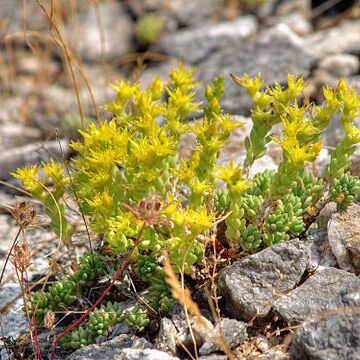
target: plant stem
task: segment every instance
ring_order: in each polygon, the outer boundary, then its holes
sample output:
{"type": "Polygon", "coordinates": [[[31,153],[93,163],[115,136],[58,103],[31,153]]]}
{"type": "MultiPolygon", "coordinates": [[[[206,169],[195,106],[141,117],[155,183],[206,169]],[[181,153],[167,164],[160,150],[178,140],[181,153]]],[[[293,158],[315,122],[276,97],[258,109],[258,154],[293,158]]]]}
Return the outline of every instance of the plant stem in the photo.
{"type": "Polygon", "coordinates": [[[17,241],[19,236],[22,229],[21,227],[20,227],[17,233],[10,250],[8,253],[3,267],[0,278],[0,287],[2,282],[2,281],[5,270],[9,259],[13,249],[17,241]]]}
{"type": "Polygon", "coordinates": [[[96,308],[96,307],[102,300],[109,291],[124,270],[129,261],[131,256],[138,244],[139,244],[142,233],[145,227],[145,222],[142,227],[136,240],[135,241],[133,246],[125,260],[120,269],[110,284],[103,293],[100,297],[88,311],[83,315],[73,324],[69,327],[57,338],[53,344],[52,349],[51,356],[50,360],[53,360],[56,346],[60,339],[65,335],[77,325],[92,311],[96,308]]]}

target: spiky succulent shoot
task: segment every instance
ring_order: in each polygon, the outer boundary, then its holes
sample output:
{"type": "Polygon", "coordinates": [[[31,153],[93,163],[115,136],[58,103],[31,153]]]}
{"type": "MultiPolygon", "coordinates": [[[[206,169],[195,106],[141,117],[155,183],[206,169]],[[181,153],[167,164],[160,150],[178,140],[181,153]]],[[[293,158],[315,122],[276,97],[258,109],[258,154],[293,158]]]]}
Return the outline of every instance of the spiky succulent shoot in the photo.
{"type": "Polygon", "coordinates": [[[158,302],[156,305],[157,309],[158,312],[163,315],[168,315],[171,309],[175,302],[175,299],[171,297],[163,296],[158,302]]]}
{"type": "Polygon", "coordinates": [[[91,332],[97,336],[100,335],[104,336],[108,336],[110,327],[111,329],[114,325],[123,321],[124,317],[118,303],[117,302],[111,303],[109,300],[106,306],[102,305],[99,309],[95,309],[92,313],[89,314],[89,320],[87,326],[91,331],[91,332]]]}
{"type": "Polygon", "coordinates": [[[275,212],[273,214],[269,214],[266,218],[264,226],[263,240],[267,247],[279,242],[288,240],[290,237],[290,233],[295,236],[302,232],[305,226],[303,221],[302,214],[303,211],[301,201],[299,198],[290,194],[285,196],[284,200],[277,200],[275,212]]]}
{"type": "Polygon", "coordinates": [[[60,341],[62,345],[65,349],[70,349],[75,350],[91,344],[95,342],[95,336],[91,330],[92,329],[80,327],[77,329],[73,329],[63,336],[60,340],[60,341]]]}
{"type": "MultiPolygon", "coordinates": [[[[40,293],[36,292],[32,294],[32,302],[34,310],[38,306],[35,318],[37,324],[41,325],[47,312],[50,310],[65,310],[67,306],[73,303],[81,293],[83,287],[89,285],[94,281],[96,277],[104,275],[106,271],[106,267],[98,254],[94,252],[86,252],[81,259],[78,271],[71,275],[64,276],[61,280],[56,282],[45,291],[40,298],[40,293]]],[[[32,315],[32,309],[30,299],[27,299],[26,306],[31,317],[32,315]]]]}
{"type": "Polygon", "coordinates": [[[324,189],[324,181],[320,178],[319,178],[312,174],[304,171],[300,176],[296,184],[293,189],[292,194],[299,198],[301,202],[303,210],[315,204],[319,200],[324,189]]]}
{"type": "Polygon", "coordinates": [[[243,195],[242,194],[249,186],[249,181],[243,179],[241,170],[239,165],[234,168],[232,158],[229,165],[224,169],[215,165],[215,167],[218,173],[212,174],[216,177],[224,181],[226,184],[230,201],[230,205],[229,209],[232,213],[225,220],[227,226],[226,235],[230,242],[232,247],[238,249],[241,242],[241,231],[246,227],[246,221],[244,217],[245,212],[242,206],[243,195]]]}
{"type": "Polygon", "coordinates": [[[225,210],[228,209],[228,208],[230,204],[229,193],[228,189],[224,188],[216,190],[214,197],[215,206],[218,211],[220,212],[225,210]]]}
{"type": "Polygon", "coordinates": [[[132,330],[139,333],[144,331],[146,327],[149,323],[149,319],[147,315],[147,311],[143,309],[137,308],[139,307],[134,307],[131,311],[127,311],[124,316],[125,322],[132,330]]]}
{"type": "Polygon", "coordinates": [[[249,253],[253,253],[257,251],[260,246],[262,242],[261,236],[261,232],[252,224],[250,224],[247,226],[242,228],[241,233],[241,246],[244,251],[249,253]]]}
{"type": "Polygon", "coordinates": [[[153,278],[159,271],[159,269],[160,269],[154,256],[144,256],[140,255],[134,264],[134,269],[135,273],[145,280],[149,280],[153,278]]]}
{"type": "Polygon", "coordinates": [[[250,187],[246,190],[246,194],[251,195],[257,196],[261,196],[264,198],[266,198],[270,191],[270,190],[273,180],[276,171],[267,169],[264,172],[256,174],[254,178],[250,187]]]}
{"type": "Polygon", "coordinates": [[[150,292],[152,296],[156,299],[161,299],[167,297],[171,297],[171,290],[170,286],[166,283],[166,277],[164,273],[160,271],[157,275],[152,278],[152,284],[150,288],[150,292]]]}
{"type": "Polygon", "coordinates": [[[259,208],[262,204],[263,202],[263,198],[261,195],[257,196],[252,195],[248,195],[243,197],[241,206],[244,211],[244,216],[247,220],[254,221],[256,220],[257,213],[259,208]]]}
{"type": "MultiPolygon", "coordinates": [[[[40,298],[40,292],[35,292],[33,293],[32,294],[32,307],[31,304],[30,298],[26,298],[26,306],[30,316],[33,317],[32,310],[32,308],[36,308],[37,306],[37,309],[35,317],[36,324],[38,325],[42,324],[47,313],[50,310],[51,296],[48,292],[44,292],[40,298]]],[[[25,311],[25,308],[23,308],[23,311],[25,311]]]]}
{"type": "Polygon", "coordinates": [[[340,206],[347,206],[351,204],[355,200],[358,195],[360,191],[360,184],[358,176],[353,176],[349,173],[345,173],[338,178],[333,180],[331,191],[331,200],[335,202],[340,206]]]}

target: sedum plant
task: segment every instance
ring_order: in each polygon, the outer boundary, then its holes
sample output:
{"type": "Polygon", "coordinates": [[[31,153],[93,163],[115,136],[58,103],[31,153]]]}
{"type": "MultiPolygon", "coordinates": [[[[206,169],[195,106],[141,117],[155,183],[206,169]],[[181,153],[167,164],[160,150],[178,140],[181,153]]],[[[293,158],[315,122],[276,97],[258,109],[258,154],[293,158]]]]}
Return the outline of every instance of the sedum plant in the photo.
{"type": "MultiPolygon", "coordinates": [[[[109,327],[116,321],[124,320],[136,331],[143,331],[149,321],[147,314],[152,312],[167,313],[173,302],[171,292],[159,265],[162,250],[167,250],[175,271],[196,272],[196,263],[206,254],[204,241],[211,231],[216,231],[216,222],[224,223],[226,241],[234,254],[251,254],[267,246],[299,236],[304,236],[319,212],[328,201],[335,201],[339,207],[350,205],[360,191],[360,180],[346,171],[350,165],[349,158],[360,139],[360,130],[352,123],[359,112],[360,98],[341,80],[337,89],[324,88],[325,102],[320,106],[313,104],[299,105],[297,99],[306,85],[303,80],[289,75],[286,88],[277,83],[272,87],[263,88],[260,74],[253,78],[232,76],[235,83],[245,88],[254,105],[251,116],[253,127],[245,142],[246,157],[243,164],[234,165],[234,158],[223,169],[217,165],[221,150],[229,144],[230,133],[243,126],[222,110],[219,101],[224,92],[223,77],[216,78],[205,90],[206,103],[203,107],[196,101],[194,89],[199,85],[193,76],[194,72],[181,66],[169,74],[169,81],[163,84],[157,76],[143,91],[139,84],[122,81],[114,83],[115,99],[105,104],[104,109],[111,114],[111,119],[95,124],[80,132],[83,140],[70,143],[79,156],[72,162],[71,180],[55,162],[18,170],[15,176],[21,178],[26,189],[43,202],[52,221],[51,225],[58,236],[60,228],[65,245],[71,243],[72,226],[67,222],[61,197],[66,190],[77,199],[80,209],[90,220],[91,230],[100,234],[115,255],[126,255],[136,241],[137,246],[131,257],[135,273],[150,283],[151,305],[147,310],[137,308],[131,313],[119,315],[115,304],[94,311],[86,328],[73,329],[61,339],[65,347],[78,348],[93,341],[96,335],[107,335],[109,327]],[[321,136],[336,112],[340,112],[344,138],[332,153],[323,179],[305,170],[306,165],[316,159],[322,147],[321,136]],[[251,177],[250,170],[255,161],[265,155],[269,141],[277,142],[283,150],[283,159],[276,171],[266,170],[251,177]],[[178,158],[182,136],[188,132],[195,133],[196,141],[188,160],[178,158]],[[272,135],[272,127],[280,122],[283,126],[282,136],[272,135]],[[202,110],[205,117],[190,122],[191,115],[202,110]],[[48,178],[39,180],[38,169],[43,169],[48,178]],[[52,180],[53,188],[47,191],[44,185],[47,180],[52,180]],[[219,187],[219,178],[225,187],[219,187]],[[110,317],[109,312],[118,314],[110,317]]],[[[80,287],[94,280],[93,272],[84,263],[72,277],[66,277],[43,294],[41,298],[35,293],[32,301],[39,304],[35,320],[41,322],[47,310],[63,309],[81,295],[80,287]]]]}

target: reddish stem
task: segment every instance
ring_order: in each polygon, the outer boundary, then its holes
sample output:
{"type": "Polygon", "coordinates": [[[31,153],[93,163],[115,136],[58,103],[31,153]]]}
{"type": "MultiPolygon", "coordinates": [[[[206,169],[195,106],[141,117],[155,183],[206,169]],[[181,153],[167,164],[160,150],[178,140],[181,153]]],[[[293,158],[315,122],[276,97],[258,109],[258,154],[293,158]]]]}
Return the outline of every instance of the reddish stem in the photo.
{"type": "Polygon", "coordinates": [[[53,344],[52,349],[51,356],[50,360],[53,360],[56,346],[60,339],[65,335],[77,325],[92,311],[96,308],[96,307],[102,300],[109,291],[124,270],[129,261],[131,256],[138,244],[139,244],[142,233],[145,227],[145,222],[142,227],[136,240],[135,241],[133,246],[125,260],[120,269],[116,275],[113,280],[100,297],[88,311],[83,315],[73,324],[69,327],[57,338],[53,344]]]}
{"type": "Polygon", "coordinates": [[[22,228],[20,227],[11,247],[7,255],[2,271],[0,278],[0,287],[1,285],[1,284],[6,267],[11,254],[14,247],[16,243],[21,232],[22,228]]]}

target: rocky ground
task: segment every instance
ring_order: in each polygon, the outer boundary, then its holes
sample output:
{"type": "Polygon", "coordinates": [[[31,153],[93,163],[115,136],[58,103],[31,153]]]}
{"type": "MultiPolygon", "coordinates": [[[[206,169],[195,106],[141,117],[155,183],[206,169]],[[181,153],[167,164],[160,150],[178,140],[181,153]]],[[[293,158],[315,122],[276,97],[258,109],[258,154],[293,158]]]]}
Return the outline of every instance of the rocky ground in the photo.
{"type": "MultiPolygon", "coordinates": [[[[259,72],[266,77],[265,85],[286,82],[288,73],[310,79],[307,96],[318,103],[322,102],[322,87],[327,84],[335,87],[341,77],[360,94],[360,6],[354,1],[339,1],[336,6],[330,1],[267,0],[262,1],[228,0],[129,0],[117,1],[98,1],[98,8],[84,1],[58,3],[56,9],[59,27],[66,42],[79,59],[94,97],[95,107],[87,87],[78,70],[74,72],[84,115],[90,121],[105,115],[97,110],[104,100],[113,96],[108,82],[126,78],[137,78],[144,86],[156,74],[165,79],[171,68],[181,61],[185,64],[197,68],[196,77],[205,85],[221,73],[225,76],[225,94],[221,102],[225,110],[247,122],[251,103],[244,90],[233,83],[229,74],[254,76],[259,72]],[[164,18],[164,29],[158,41],[148,47],[136,37],[136,21],[147,12],[156,12],[164,18]]],[[[244,359],[360,359],[360,279],[360,206],[356,204],[339,214],[330,203],[321,214],[318,228],[312,231],[306,242],[296,239],[276,245],[234,263],[221,273],[218,281],[223,319],[221,323],[227,343],[244,359]]],[[[16,227],[6,208],[23,195],[13,187],[20,184],[9,174],[19,167],[48,160],[50,156],[60,160],[71,157],[69,138],[76,138],[76,129],[80,127],[79,107],[63,52],[50,38],[47,17],[34,0],[27,3],[26,38],[24,33],[22,0],[3,0],[0,4],[1,23],[0,62],[0,181],[0,270],[17,231],[16,227]]],[[[174,306],[170,317],[161,319],[155,341],[135,336],[125,324],[115,327],[111,339],[99,338],[98,343],[67,354],[63,353],[56,358],[81,359],[169,359],[187,358],[181,344],[192,345],[182,307],[174,306]]],[[[0,293],[1,334],[8,348],[27,327],[20,291],[11,264],[6,269],[0,293]]],[[[44,218],[40,227],[26,233],[27,239],[36,253],[30,273],[32,283],[46,274],[49,265],[48,260],[57,243],[44,218]]],[[[328,160],[330,151],[342,138],[340,119],[334,118],[323,139],[325,146],[316,165],[320,174],[328,160]]],[[[250,129],[247,124],[233,135],[234,144],[221,157],[240,159],[244,156],[243,141],[250,129]]],[[[214,360],[226,358],[208,338],[198,335],[199,359],[214,360]]],[[[276,167],[282,157],[277,146],[271,146],[267,155],[255,164],[256,171],[276,167]]],[[[360,175],[360,148],[353,155],[352,174],[360,175]]],[[[40,344],[48,343],[52,332],[42,332],[39,338],[40,344]]],[[[198,88],[198,98],[203,99],[204,85],[198,88]]],[[[81,231],[81,219],[75,214],[73,218],[81,231]]],[[[79,236],[79,249],[86,247],[85,241],[79,236]]],[[[196,295],[201,305],[203,298],[200,288],[196,295]]],[[[3,345],[1,359],[9,359],[3,345]]],[[[187,142],[182,151],[187,156],[187,142]]],[[[204,307],[203,314],[211,313],[204,307]]]]}

